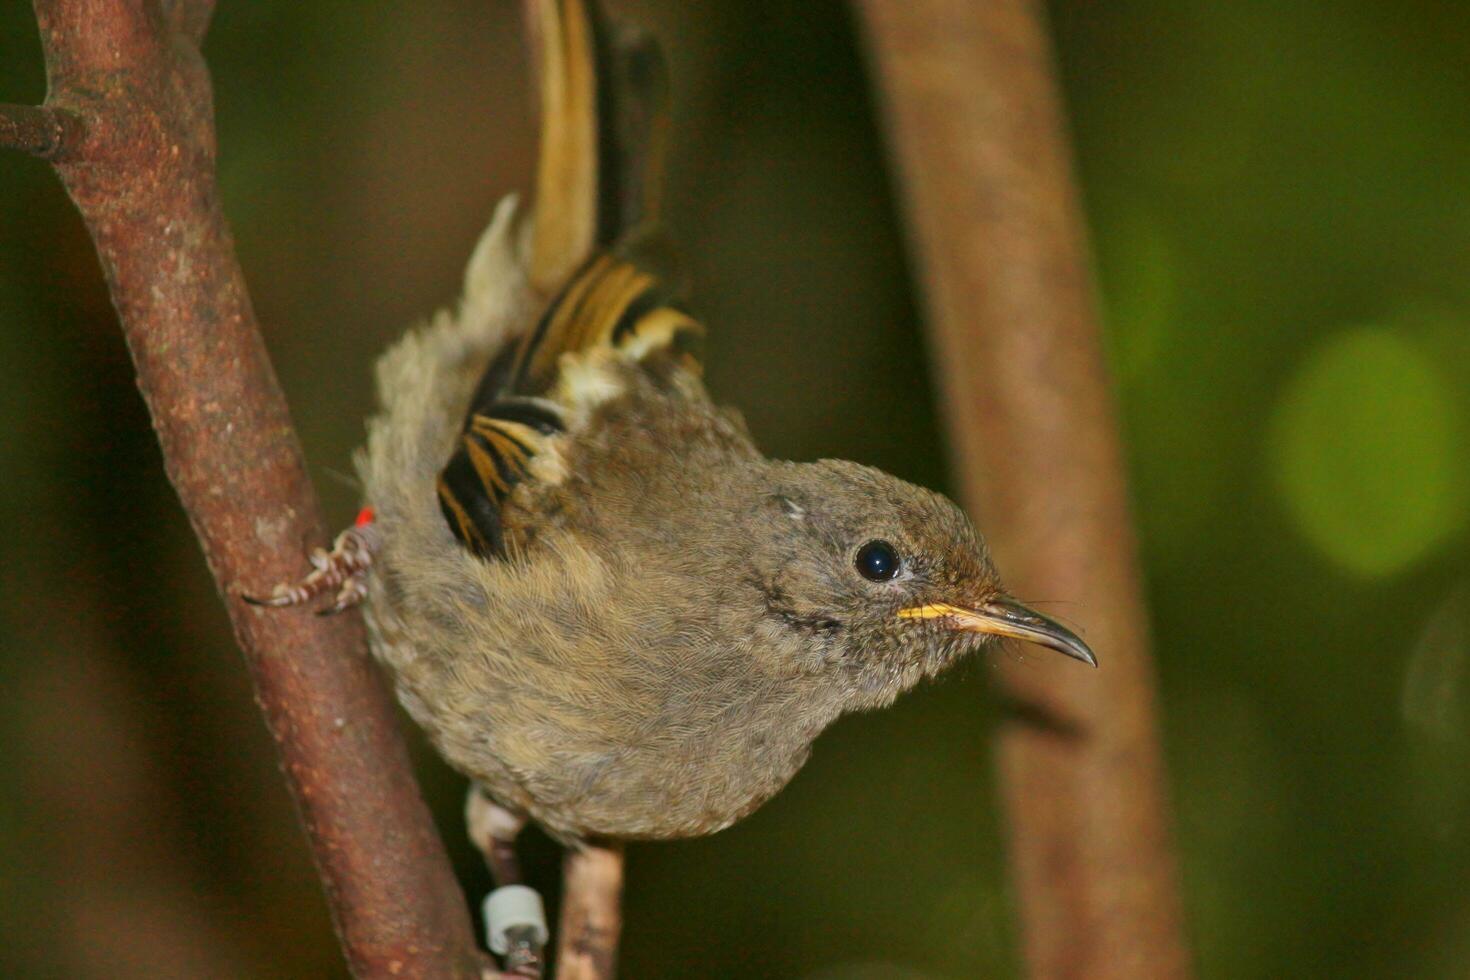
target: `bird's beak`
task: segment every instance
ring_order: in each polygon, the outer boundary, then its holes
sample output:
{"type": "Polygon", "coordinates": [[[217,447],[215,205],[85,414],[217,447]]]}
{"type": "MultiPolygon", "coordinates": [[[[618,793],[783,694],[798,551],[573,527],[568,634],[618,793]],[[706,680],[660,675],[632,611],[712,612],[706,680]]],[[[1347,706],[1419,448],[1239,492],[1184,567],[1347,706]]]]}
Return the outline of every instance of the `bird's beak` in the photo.
{"type": "Polygon", "coordinates": [[[997,597],[975,608],[967,608],[944,603],[935,603],[901,609],[898,614],[903,619],[943,619],[954,629],[1015,638],[1038,644],[1093,666],[1097,667],[1096,657],[1085,642],[1070,630],[1053,620],[1008,597],[997,597]]]}

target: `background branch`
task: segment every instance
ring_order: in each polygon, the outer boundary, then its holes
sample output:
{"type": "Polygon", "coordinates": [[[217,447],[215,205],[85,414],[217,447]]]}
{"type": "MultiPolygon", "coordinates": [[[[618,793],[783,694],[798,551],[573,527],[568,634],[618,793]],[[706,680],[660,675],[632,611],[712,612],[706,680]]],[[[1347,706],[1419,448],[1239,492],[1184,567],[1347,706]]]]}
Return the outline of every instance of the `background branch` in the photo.
{"type": "Polygon", "coordinates": [[[557,931],[557,980],[610,980],[615,976],[621,921],[621,901],[624,879],[624,849],[619,843],[569,848],[564,859],[564,886],[561,915],[557,931]]]}
{"type": "Polygon", "coordinates": [[[1047,40],[1037,5],[1029,0],[860,0],[856,6],[867,31],[928,306],[936,362],[963,497],[985,529],[1009,586],[1020,596],[1068,599],[1067,614],[1099,654],[1101,670],[1041,669],[1017,659],[1000,660],[1000,681],[1021,708],[1000,734],[999,753],[1028,968],[1034,977],[1171,977],[1189,972],[1170,841],[1146,625],[1120,448],[1101,350],[1079,208],[1073,186],[1047,40]]]}
{"type": "Polygon", "coordinates": [[[94,241],[164,454],[165,463],[223,595],[293,796],[298,804],[349,964],[358,977],[472,977],[481,972],[465,906],[413,776],[386,691],[368,658],[358,616],[322,617],[272,614],[245,606],[237,595],[298,576],[303,550],[326,539],[288,413],[259,334],[215,186],[215,151],[209,79],[197,49],[214,4],[187,0],[35,0],[49,82],[47,106],[0,108],[0,143],[51,158],[94,241]]]}

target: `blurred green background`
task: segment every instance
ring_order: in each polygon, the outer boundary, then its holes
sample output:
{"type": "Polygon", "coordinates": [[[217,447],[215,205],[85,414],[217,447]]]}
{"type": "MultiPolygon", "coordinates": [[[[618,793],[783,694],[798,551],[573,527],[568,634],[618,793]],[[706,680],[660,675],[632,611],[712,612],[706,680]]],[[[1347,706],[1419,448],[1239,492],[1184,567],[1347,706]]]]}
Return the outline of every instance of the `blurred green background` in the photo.
{"type": "MultiPolygon", "coordinates": [[[[1049,5],[1092,233],[1154,613],[1166,740],[1190,925],[1202,976],[1470,977],[1470,255],[1470,8],[1458,1],[1060,0],[1049,5]]],[[[83,228],[45,165],[0,156],[0,932],[0,974],[31,977],[330,977],[344,974],[312,871],[219,603],[169,486],[83,228]]],[[[348,462],[371,404],[370,362],[409,322],[452,300],[464,258],[497,198],[528,183],[534,149],[516,3],[305,3],[222,3],[205,49],[216,79],[223,191],[261,320],[329,513],[344,524],[355,509],[348,462]]],[[[676,107],[669,213],[711,330],[709,382],[776,456],[848,456],[942,488],[947,474],[913,292],[853,24],[838,0],[626,0],[613,6],[655,28],[671,51],[676,107]]],[[[837,724],[793,786],[743,824],[706,841],[632,848],[623,971],[628,977],[964,978],[1018,973],[989,743],[997,707],[978,664],[879,713],[837,724]]],[[[45,90],[32,17],[19,0],[0,5],[0,100],[38,101],[45,90]]],[[[415,740],[424,783],[470,893],[489,884],[459,828],[462,784],[415,740]]],[[[556,849],[539,836],[526,843],[533,877],[554,898],[556,849]]]]}

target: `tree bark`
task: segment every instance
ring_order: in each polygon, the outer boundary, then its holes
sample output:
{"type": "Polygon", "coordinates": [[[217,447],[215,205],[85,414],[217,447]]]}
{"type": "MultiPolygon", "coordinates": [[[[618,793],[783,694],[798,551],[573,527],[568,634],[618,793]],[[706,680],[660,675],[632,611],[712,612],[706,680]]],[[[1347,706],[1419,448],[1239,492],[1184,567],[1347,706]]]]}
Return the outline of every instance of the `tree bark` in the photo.
{"type": "Polygon", "coordinates": [[[1190,972],[1172,853],[1144,605],[1119,440],[1100,344],[1083,229],[1041,13],[1031,0],[858,0],[909,219],[919,279],[925,288],[934,356],[963,497],[986,533],[1006,582],[1023,599],[1066,600],[1065,612],[1099,655],[1099,672],[1005,655],[998,664],[999,682],[1017,707],[999,735],[999,762],[1027,967],[1034,977],[1181,977],[1190,972]]]}
{"type": "Polygon", "coordinates": [[[358,977],[479,977],[481,968],[466,908],[436,830],[419,794],[386,690],[367,654],[361,619],[355,614],[326,618],[251,608],[238,598],[299,577],[306,549],[327,540],[295,433],[255,321],[215,184],[215,143],[209,78],[198,48],[214,5],[209,0],[34,0],[49,76],[44,107],[0,106],[0,143],[51,160],[93,237],[162,449],[164,461],[222,595],[305,827],[349,966],[358,977]]]}

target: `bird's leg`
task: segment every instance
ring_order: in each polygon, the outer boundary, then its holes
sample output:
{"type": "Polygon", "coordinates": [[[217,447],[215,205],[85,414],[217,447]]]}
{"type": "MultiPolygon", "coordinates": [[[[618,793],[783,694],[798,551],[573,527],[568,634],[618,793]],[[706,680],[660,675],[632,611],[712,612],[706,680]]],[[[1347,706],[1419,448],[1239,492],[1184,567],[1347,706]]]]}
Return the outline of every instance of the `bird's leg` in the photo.
{"type": "Polygon", "coordinates": [[[376,525],[372,508],[366,506],[360,512],[353,525],[337,536],[330,551],[318,547],[308,557],[314,569],[296,584],[278,583],[268,598],[243,597],[251,604],[274,607],[285,607],[302,605],[326,593],[336,591],[333,603],[318,611],[319,615],[335,614],[358,604],[366,597],[366,575],[381,544],[381,534],[376,525]]]}
{"type": "Polygon", "coordinates": [[[485,903],[486,931],[492,950],[503,957],[506,977],[539,978],[543,975],[545,946],[548,936],[539,896],[523,884],[515,842],[525,823],[525,817],[497,804],[477,785],[471,785],[466,803],[466,820],[469,836],[484,856],[496,886],[485,903]]]}
{"type": "Polygon", "coordinates": [[[468,835],[484,856],[496,887],[523,883],[515,846],[515,842],[526,821],[525,817],[501,806],[492,800],[478,784],[472,784],[467,796],[465,813],[468,835]]]}

